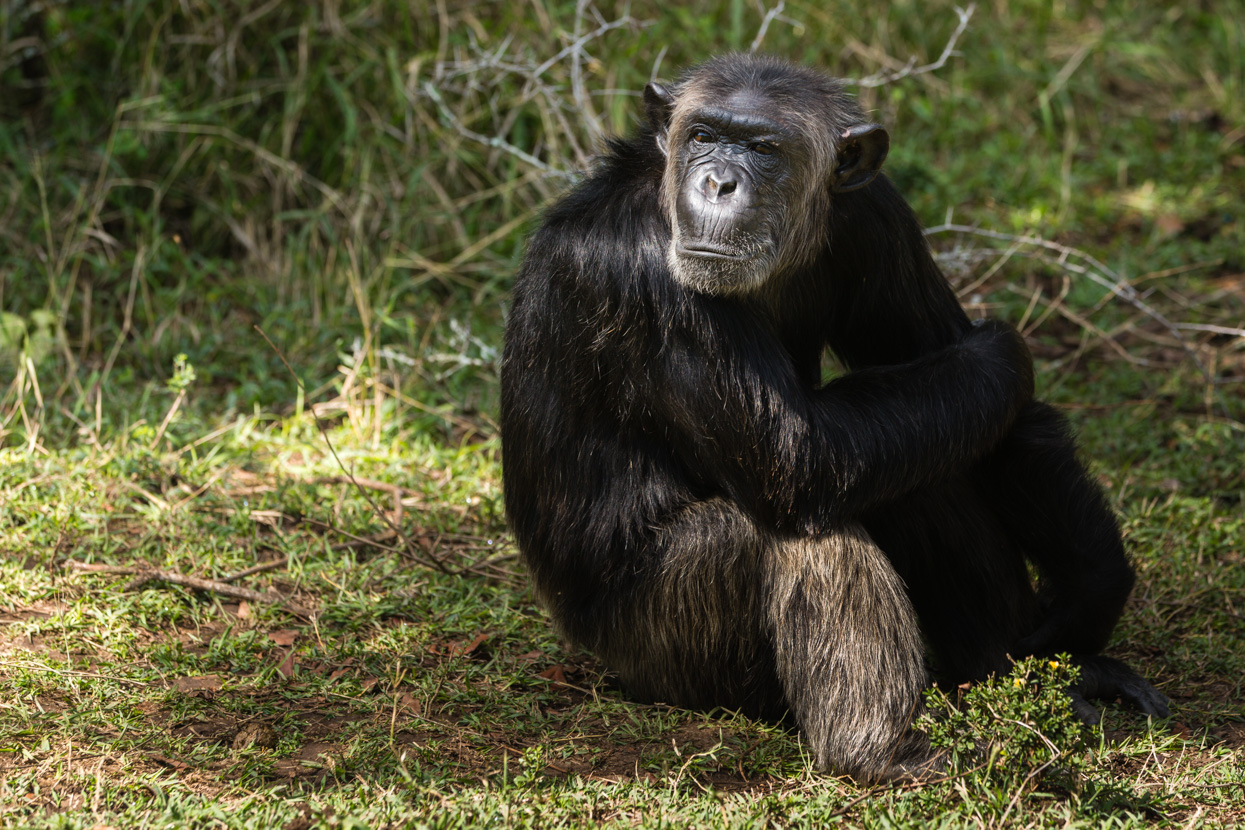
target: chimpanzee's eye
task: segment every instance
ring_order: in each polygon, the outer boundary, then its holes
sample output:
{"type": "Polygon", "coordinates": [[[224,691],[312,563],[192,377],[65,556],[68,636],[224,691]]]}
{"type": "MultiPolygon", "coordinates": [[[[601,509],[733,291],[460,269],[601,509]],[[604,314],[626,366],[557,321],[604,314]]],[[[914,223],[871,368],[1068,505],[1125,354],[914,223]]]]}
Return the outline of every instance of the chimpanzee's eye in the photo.
{"type": "Polygon", "coordinates": [[[754,152],[760,155],[767,156],[773,155],[777,149],[774,145],[764,142],[758,142],[750,146],[750,149],[754,152]]]}
{"type": "Polygon", "coordinates": [[[695,142],[701,144],[711,143],[714,139],[713,135],[708,131],[703,129],[699,129],[692,133],[691,139],[695,142]]]}

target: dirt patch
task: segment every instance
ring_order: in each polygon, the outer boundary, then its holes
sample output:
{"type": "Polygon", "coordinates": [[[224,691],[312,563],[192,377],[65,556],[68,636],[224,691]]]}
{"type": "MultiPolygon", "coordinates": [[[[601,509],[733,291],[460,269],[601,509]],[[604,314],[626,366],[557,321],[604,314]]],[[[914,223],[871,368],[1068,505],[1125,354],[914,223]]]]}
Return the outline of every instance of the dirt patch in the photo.
{"type": "Polygon", "coordinates": [[[273,768],[273,776],[278,779],[299,779],[306,784],[316,784],[330,777],[339,764],[344,752],[342,744],[314,741],[304,745],[292,754],[276,761],[273,768]]]}
{"type": "Polygon", "coordinates": [[[1221,741],[1228,747],[1234,750],[1238,750],[1245,749],[1245,723],[1227,723],[1212,732],[1213,736],[1221,741]]]}
{"type": "Polygon", "coordinates": [[[45,653],[55,655],[57,659],[64,659],[64,655],[47,647],[45,635],[28,633],[10,627],[33,621],[42,621],[65,612],[68,608],[67,604],[60,602],[37,602],[29,606],[0,609],[0,655],[7,655],[17,653],[45,653]]]}

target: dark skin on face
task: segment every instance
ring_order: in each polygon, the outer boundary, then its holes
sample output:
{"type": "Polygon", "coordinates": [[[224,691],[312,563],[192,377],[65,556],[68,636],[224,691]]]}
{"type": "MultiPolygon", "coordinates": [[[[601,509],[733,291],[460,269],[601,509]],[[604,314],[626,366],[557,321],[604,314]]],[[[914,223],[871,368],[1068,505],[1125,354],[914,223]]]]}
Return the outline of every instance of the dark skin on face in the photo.
{"type": "Polygon", "coordinates": [[[685,174],[676,204],[677,220],[683,232],[678,250],[681,255],[730,258],[747,256],[736,241],[768,230],[765,219],[774,213],[772,199],[783,194],[795,160],[784,156],[781,147],[793,138],[779,123],[754,113],[713,108],[696,112],[683,147],[685,174]]]}

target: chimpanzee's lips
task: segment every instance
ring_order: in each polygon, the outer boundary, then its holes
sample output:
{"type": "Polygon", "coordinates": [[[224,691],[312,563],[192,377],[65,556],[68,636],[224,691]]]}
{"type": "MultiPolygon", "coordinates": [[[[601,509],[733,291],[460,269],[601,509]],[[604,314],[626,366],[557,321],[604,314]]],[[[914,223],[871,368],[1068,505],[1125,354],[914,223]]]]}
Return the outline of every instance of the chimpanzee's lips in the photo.
{"type": "Polygon", "coordinates": [[[739,260],[749,258],[735,249],[706,243],[698,243],[694,245],[678,244],[675,251],[680,255],[714,259],[739,260]]]}

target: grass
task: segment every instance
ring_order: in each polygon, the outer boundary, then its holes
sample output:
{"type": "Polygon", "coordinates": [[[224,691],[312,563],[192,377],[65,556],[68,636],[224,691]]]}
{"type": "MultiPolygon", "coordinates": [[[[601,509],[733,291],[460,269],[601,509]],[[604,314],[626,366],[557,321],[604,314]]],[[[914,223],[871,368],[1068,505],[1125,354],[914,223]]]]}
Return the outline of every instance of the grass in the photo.
{"type": "Polygon", "coordinates": [[[746,48],[765,24],[764,48],[854,79],[934,62],[959,22],[951,4],[788,3],[779,10],[733,0],[697,4],[481,3],[232,4],[221,0],[78,5],[9,0],[0,4],[0,819],[11,827],[749,826],[1229,826],[1245,824],[1245,512],[1243,403],[1245,296],[1245,17],[1212,5],[1001,0],[977,8],[946,66],[858,91],[895,139],[888,168],[933,233],[932,243],[970,308],[1022,324],[1038,362],[1040,392],[1072,414],[1095,469],[1114,498],[1140,580],[1110,650],[1153,676],[1175,704],[1172,719],[1156,724],[1108,703],[1101,728],[1074,733],[1036,685],[1003,679],[948,717],[966,741],[1027,760],[983,765],[966,756],[949,782],[868,790],[812,770],[797,736],[778,725],[628,702],[592,657],[560,645],[530,592],[505,527],[500,495],[496,367],[510,279],[538,210],[588,164],[602,134],[629,129],[644,82],[722,50],[746,48]],[[1024,744],[1019,719],[1055,740],[1024,744]]]}

